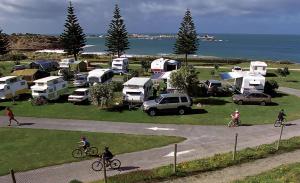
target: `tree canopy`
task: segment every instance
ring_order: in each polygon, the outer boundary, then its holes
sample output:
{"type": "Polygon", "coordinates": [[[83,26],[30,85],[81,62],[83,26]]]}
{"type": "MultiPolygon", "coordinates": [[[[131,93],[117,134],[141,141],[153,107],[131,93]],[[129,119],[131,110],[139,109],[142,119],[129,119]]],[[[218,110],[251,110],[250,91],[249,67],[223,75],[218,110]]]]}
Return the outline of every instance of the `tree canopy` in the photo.
{"type": "Polygon", "coordinates": [[[85,46],[86,41],[85,37],[86,37],[81,26],[80,25],[74,11],[74,8],[71,1],[67,10],[68,13],[66,21],[64,27],[65,27],[64,32],[60,35],[61,43],[65,51],[69,54],[74,55],[75,60],[77,60],[77,54],[81,51],[82,51],[84,46],[85,46]]]}
{"type": "Polygon", "coordinates": [[[174,47],[174,53],[177,54],[184,54],[185,56],[185,62],[187,65],[187,58],[188,54],[195,54],[198,49],[199,44],[195,27],[190,10],[187,10],[184,17],[178,32],[177,34],[177,38],[174,47]]]}
{"type": "Polygon", "coordinates": [[[117,4],[115,7],[113,18],[110,23],[105,42],[106,48],[107,46],[107,51],[113,54],[117,54],[119,58],[121,54],[122,53],[126,50],[129,49],[128,32],[127,32],[125,24],[123,19],[121,15],[120,14],[120,10],[117,4]]]}
{"type": "Polygon", "coordinates": [[[0,55],[3,55],[9,52],[10,51],[9,48],[9,42],[8,35],[2,32],[3,30],[0,29],[0,55]]]}

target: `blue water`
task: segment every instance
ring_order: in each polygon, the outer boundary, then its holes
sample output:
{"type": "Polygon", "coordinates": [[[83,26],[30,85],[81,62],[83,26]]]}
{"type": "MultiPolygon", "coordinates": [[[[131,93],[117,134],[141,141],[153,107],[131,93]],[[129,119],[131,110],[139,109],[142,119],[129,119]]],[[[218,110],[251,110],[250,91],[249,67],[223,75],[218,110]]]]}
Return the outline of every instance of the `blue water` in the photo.
{"type": "MultiPolygon", "coordinates": [[[[271,60],[280,60],[291,61],[295,62],[300,63],[300,35],[260,35],[238,34],[214,34],[215,38],[222,41],[206,42],[208,41],[200,41],[199,51],[195,54],[202,56],[215,56],[225,58],[244,58],[248,59],[271,60]]],[[[169,54],[173,53],[173,47],[175,39],[170,38],[168,39],[155,40],[135,39],[130,39],[130,49],[126,51],[127,54],[148,55],[154,55],[169,54]]],[[[87,38],[87,44],[94,45],[96,46],[88,48],[87,47],[87,51],[97,51],[102,52],[106,49],[104,44],[105,40],[102,38],[87,38]]]]}

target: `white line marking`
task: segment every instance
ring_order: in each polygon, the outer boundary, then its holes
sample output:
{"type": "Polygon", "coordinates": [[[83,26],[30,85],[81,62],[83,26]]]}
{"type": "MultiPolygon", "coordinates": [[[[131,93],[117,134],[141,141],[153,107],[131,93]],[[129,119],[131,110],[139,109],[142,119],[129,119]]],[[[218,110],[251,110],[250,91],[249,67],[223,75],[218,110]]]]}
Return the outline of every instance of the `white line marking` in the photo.
{"type": "Polygon", "coordinates": [[[162,128],[156,127],[152,127],[150,128],[145,128],[147,129],[157,131],[157,130],[166,131],[171,131],[176,129],[170,128],[162,128]]]}
{"type": "MultiPolygon", "coordinates": [[[[177,152],[177,156],[189,153],[195,151],[195,149],[190,149],[192,150],[180,151],[182,152],[177,152]]],[[[170,152],[170,153],[164,156],[165,157],[174,157],[174,152],[170,152]]]]}

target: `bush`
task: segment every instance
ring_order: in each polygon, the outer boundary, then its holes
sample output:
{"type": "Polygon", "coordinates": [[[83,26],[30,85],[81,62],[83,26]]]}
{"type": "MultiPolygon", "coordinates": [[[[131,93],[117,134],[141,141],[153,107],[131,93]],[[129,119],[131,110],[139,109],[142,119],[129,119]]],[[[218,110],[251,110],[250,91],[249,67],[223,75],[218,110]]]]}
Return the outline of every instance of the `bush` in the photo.
{"type": "Polygon", "coordinates": [[[26,55],[22,54],[7,54],[0,56],[0,61],[15,61],[24,60],[28,58],[26,55]]]}
{"type": "Polygon", "coordinates": [[[144,70],[145,72],[149,72],[148,71],[151,67],[151,62],[149,61],[141,61],[141,66],[144,70]]]}
{"type": "Polygon", "coordinates": [[[75,180],[72,180],[68,183],[84,183],[78,180],[74,179],[75,180]]]}
{"type": "Polygon", "coordinates": [[[129,80],[134,77],[139,77],[140,74],[138,70],[130,70],[128,75],[124,75],[123,80],[125,82],[129,80]]]}
{"type": "Polygon", "coordinates": [[[121,92],[123,89],[123,83],[114,81],[111,82],[111,83],[113,91],[116,92],[121,92]]]}
{"type": "Polygon", "coordinates": [[[279,68],[278,67],[277,72],[280,76],[285,77],[290,74],[288,67],[283,67],[285,68],[279,68]]]}
{"type": "Polygon", "coordinates": [[[275,96],[276,94],[276,89],[280,88],[279,87],[278,83],[276,82],[278,81],[272,80],[268,81],[268,79],[265,84],[264,92],[272,96],[275,96]]]}
{"type": "Polygon", "coordinates": [[[104,104],[107,108],[112,101],[114,97],[114,94],[112,84],[94,84],[90,89],[90,93],[92,101],[92,102],[94,105],[103,107],[104,104]]]}

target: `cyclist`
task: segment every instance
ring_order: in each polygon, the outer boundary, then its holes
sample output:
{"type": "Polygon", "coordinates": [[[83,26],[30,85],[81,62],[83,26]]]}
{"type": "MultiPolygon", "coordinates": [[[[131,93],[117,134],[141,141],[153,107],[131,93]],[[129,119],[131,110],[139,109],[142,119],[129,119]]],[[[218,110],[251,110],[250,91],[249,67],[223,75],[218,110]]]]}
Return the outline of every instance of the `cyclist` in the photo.
{"type": "Polygon", "coordinates": [[[234,111],[231,115],[232,121],[235,127],[236,126],[239,124],[240,118],[240,114],[237,108],[235,111],[235,113],[234,111]]]}
{"type": "Polygon", "coordinates": [[[82,140],[78,143],[82,143],[81,147],[83,148],[85,153],[87,152],[87,150],[90,146],[90,144],[86,138],[87,137],[82,136],[81,139],[82,140]]]}
{"type": "Polygon", "coordinates": [[[285,112],[284,114],[284,109],[281,109],[279,112],[278,117],[278,121],[283,122],[284,118],[284,116],[286,116],[285,112]]]}
{"type": "Polygon", "coordinates": [[[108,162],[113,158],[113,154],[109,151],[109,147],[105,147],[103,155],[103,158],[106,159],[104,160],[108,162]]]}

